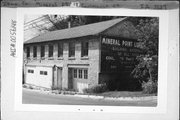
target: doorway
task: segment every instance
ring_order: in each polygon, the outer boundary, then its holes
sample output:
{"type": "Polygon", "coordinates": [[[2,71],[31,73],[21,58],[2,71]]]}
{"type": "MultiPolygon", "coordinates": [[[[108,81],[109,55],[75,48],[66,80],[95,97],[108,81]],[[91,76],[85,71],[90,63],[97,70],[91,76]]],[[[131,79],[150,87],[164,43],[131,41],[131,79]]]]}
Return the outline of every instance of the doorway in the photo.
{"type": "Polygon", "coordinates": [[[68,68],[68,89],[73,89],[73,82],[72,71],[73,69],[72,68],[68,68]]]}
{"type": "Polygon", "coordinates": [[[62,89],[62,68],[58,67],[57,68],[57,87],[58,89],[62,89]]]}

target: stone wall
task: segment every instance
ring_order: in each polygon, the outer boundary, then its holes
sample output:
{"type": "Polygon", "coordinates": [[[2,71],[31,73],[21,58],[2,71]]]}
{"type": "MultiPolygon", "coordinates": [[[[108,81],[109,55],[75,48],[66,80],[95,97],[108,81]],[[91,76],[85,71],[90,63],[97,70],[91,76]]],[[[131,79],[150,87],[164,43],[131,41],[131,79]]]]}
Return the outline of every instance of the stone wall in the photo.
{"type": "MultiPolygon", "coordinates": [[[[62,88],[68,88],[68,69],[71,68],[84,68],[88,69],[88,78],[85,82],[90,86],[88,87],[98,84],[98,79],[99,79],[98,75],[100,70],[99,69],[99,61],[100,55],[99,40],[100,40],[98,36],[89,36],[85,37],[68,40],[54,41],[53,42],[41,43],[25,45],[25,53],[26,51],[27,46],[29,46],[31,50],[30,51],[30,59],[27,64],[29,64],[39,66],[44,66],[44,67],[48,66],[52,66],[52,68],[55,64],[58,67],[62,67],[62,88]],[[81,57],[81,42],[83,41],[89,41],[89,46],[88,57],[81,57]],[[70,58],[68,57],[69,51],[69,42],[75,42],[75,56],[74,58],[70,58]],[[48,46],[49,44],[53,44],[54,48],[53,57],[53,59],[49,59],[48,56],[48,46]],[[63,57],[59,58],[58,57],[58,42],[61,42],[63,45],[63,57]],[[40,47],[41,45],[45,45],[45,58],[43,59],[40,58],[40,47]],[[34,59],[33,56],[33,47],[34,45],[37,46],[37,58],[34,59]]],[[[56,79],[56,77],[52,77],[55,79],[56,79]]],[[[24,55],[25,55],[26,58],[26,52],[24,55]]]]}

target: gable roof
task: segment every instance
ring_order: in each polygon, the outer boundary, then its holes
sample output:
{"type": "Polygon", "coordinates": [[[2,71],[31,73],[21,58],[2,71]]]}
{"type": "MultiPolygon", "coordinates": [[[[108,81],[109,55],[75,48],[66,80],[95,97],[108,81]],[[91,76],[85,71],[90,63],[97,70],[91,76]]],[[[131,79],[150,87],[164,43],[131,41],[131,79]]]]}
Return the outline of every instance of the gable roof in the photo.
{"type": "Polygon", "coordinates": [[[113,26],[127,18],[117,18],[119,19],[115,19],[101,22],[85,25],[80,26],[71,28],[64,29],[58,30],[52,32],[48,32],[40,35],[29,40],[25,41],[25,44],[32,43],[44,42],[58,40],[74,38],[86,36],[91,35],[95,35],[100,33],[104,31],[113,26]]]}

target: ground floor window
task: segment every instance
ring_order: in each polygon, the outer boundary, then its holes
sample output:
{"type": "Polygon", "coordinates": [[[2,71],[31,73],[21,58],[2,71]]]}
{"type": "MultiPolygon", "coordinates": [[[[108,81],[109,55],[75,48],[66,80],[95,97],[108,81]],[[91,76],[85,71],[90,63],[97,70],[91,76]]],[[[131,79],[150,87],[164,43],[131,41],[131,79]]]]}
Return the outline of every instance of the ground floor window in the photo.
{"type": "Polygon", "coordinates": [[[73,78],[84,79],[88,79],[88,69],[85,69],[81,68],[83,69],[79,68],[75,68],[77,69],[73,69],[73,78]]]}
{"type": "Polygon", "coordinates": [[[79,78],[82,78],[82,69],[79,69],[79,78]]]}
{"type": "Polygon", "coordinates": [[[47,71],[40,71],[40,75],[47,75],[47,71]]]}
{"type": "Polygon", "coordinates": [[[74,69],[74,78],[77,78],[77,69],[74,69]]]}
{"type": "Polygon", "coordinates": [[[34,70],[28,69],[28,73],[34,73],[34,70]]]}
{"type": "Polygon", "coordinates": [[[84,79],[88,79],[88,70],[84,70],[84,79]]]}

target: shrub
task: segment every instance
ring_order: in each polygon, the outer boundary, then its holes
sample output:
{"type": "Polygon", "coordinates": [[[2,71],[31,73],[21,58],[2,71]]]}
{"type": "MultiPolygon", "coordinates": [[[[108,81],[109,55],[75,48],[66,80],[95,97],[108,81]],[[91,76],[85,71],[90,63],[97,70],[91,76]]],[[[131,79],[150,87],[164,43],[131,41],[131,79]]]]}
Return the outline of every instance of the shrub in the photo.
{"type": "Polygon", "coordinates": [[[34,89],[33,86],[32,87],[30,84],[29,89],[34,89]]]}
{"type": "Polygon", "coordinates": [[[51,86],[51,90],[57,90],[57,87],[53,86],[51,86]]]}
{"type": "Polygon", "coordinates": [[[143,82],[142,85],[143,93],[152,94],[153,93],[157,93],[157,87],[158,89],[157,85],[158,86],[157,84],[158,83],[150,80],[147,82],[143,82]]]}
{"type": "Polygon", "coordinates": [[[132,77],[129,81],[128,79],[128,91],[142,91],[142,83],[139,82],[138,79],[134,79],[132,77]]]}
{"type": "Polygon", "coordinates": [[[104,92],[108,90],[107,87],[107,85],[105,84],[98,84],[98,85],[88,88],[86,88],[82,91],[85,93],[100,93],[104,92]]]}

